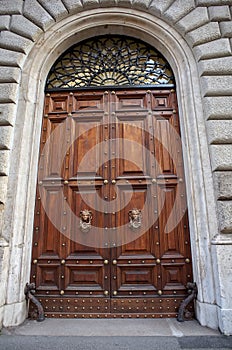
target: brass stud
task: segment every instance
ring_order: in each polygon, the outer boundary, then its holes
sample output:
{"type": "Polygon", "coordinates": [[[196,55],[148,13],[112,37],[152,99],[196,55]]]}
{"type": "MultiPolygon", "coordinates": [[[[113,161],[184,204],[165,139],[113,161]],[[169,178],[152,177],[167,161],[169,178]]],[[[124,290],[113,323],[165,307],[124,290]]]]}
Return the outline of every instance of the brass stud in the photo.
{"type": "Polygon", "coordinates": [[[115,91],[112,91],[111,94],[114,95],[116,94],[115,91]]]}
{"type": "Polygon", "coordinates": [[[177,112],[174,108],[173,111],[174,114],[177,113],[177,112]]]}
{"type": "Polygon", "coordinates": [[[48,93],[45,95],[48,97],[50,97],[50,94],[48,93]]]}
{"type": "Polygon", "coordinates": [[[109,264],[109,262],[106,258],[106,260],[104,260],[104,264],[107,265],[109,264]]]}
{"type": "Polygon", "coordinates": [[[65,179],[64,184],[68,184],[69,183],[67,179],[66,181],[65,179]]]}
{"type": "Polygon", "coordinates": [[[117,265],[117,260],[115,258],[112,262],[113,265],[117,265]]]}
{"type": "Polygon", "coordinates": [[[163,294],[161,290],[158,290],[158,295],[162,295],[163,294]]]}
{"type": "Polygon", "coordinates": [[[162,263],[161,262],[160,259],[157,259],[156,262],[158,264],[162,263]]]}
{"type": "Polygon", "coordinates": [[[104,181],[105,186],[107,183],[108,185],[108,180],[106,178],[104,181]]]}
{"type": "Polygon", "coordinates": [[[94,261],[90,260],[90,264],[93,264],[93,262],[94,261]]]}
{"type": "Polygon", "coordinates": [[[61,260],[61,264],[65,264],[65,260],[63,260],[65,259],[61,260]]]}
{"type": "Polygon", "coordinates": [[[36,258],[34,261],[33,259],[33,264],[37,264],[38,260],[36,258]]]}
{"type": "Polygon", "coordinates": [[[185,261],[186,263],[190,263],[190,259],[188,258],[186,258],[185,261]]]}
{"type": "Polygon", "coordinates": [[[117,291],[113,291],[113,295],[116,296],[117,295],[117,291]]]}
{"type": "Polygon", "coordinates": [[[113,183],[111,184],[116,184],[116,180],[113,179],[111,182],[113,183]]]}
{"type": "Polygon", "coordinates": [[[152,181],[153,184],[157,182],[157,180],[153,178],[152,181]]]}
{"type": "Polygon", "coordinates": [[[65,291],[64,293],[64,290],[61,290],[60,293],[62,295],[64,295],[65,291]]]}
{"type": "Polygon", "coordinates": [[[109,293],[106,289],[104,292],[105,297],[106,296],[110,295],[109,294],[109,293]]]}
{"type": "Polygon", "coordinates": [[[35,275],[32,276],[34,280],[36,277],[36,275],[35,275]]]}

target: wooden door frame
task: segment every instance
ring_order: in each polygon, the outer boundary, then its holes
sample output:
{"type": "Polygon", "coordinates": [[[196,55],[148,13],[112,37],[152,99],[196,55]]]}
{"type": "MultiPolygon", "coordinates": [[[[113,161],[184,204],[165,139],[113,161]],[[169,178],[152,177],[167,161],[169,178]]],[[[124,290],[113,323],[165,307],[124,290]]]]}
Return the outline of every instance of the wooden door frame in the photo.
{"type": "MultiPolygon", "coordinates": [[[[97,27],[103,34],[112,32],[140,37],[154,46],[165,55],[172,67],[176,78],[181,127],[183,138],[183,144],[188,145],[184,152],[184,159],[187,182],[187,189],[188,205],[190,216],[190,231],[192,239],[194,278],[198,285],[199,291],[197,305],[197,317],[202,324],[212,327],[218,327],[217,315],[218,307],[215,302],[220,306],[220,295],[216,296],[215,283],[220,285],[218,277],[214,275],[213,268],[217,266],[217,254],[209,252],[212,238],[217,234],[217,219],[212,177],[208,148],[203,115],[197,65],[192,52],[178,32],[161,19],[152,15],[135,10],[128,11],[122,8],[112,9],[88,10],[88,24],[86,24],[85,11],[76,18],[66,18],[55,24],[47,31],[46,36],[38,44],[34,46],[27,58],[23,67],[22,82],[23,87],[19,93],[17,123],[25,127],[18,129],[15,138],[15,145],[18,151],[12,158],[9,185],[16,195],[9,202],[5,212],[9,217],[18,218],[11,221],[11,225],[6,224],[2,236],[7,237],[12,231],[12,248],[9,256],[10,264],[4,273],[9,276],[5,292],[7,296],[6,312],[4,322],[4,326],[20,324],[26,316],[26,310],[23,291],[25,283],[29,281],[34,202],[37,168],[38,152],[40,135],[38,131],[41,127],[43,100],[43,87],[50,67],[63,51],[73,43],[94,35],[97,27]],[[22,250],[18,250],[18,244],[25,242],[22,250]],[[15,256],[19,256],[17,267],[14,263],[15,256]],[[20,172],[13,171],[15,162],[20,172]],[[206,320],[205,314],[210,315],[206,320]],[[29,98],[25,99],[25,93],[29,98]],[[210,214],[211,220],[207,220],[210,214]]],[[[214,243],[220,243],[220,239],[214,243]]]]}

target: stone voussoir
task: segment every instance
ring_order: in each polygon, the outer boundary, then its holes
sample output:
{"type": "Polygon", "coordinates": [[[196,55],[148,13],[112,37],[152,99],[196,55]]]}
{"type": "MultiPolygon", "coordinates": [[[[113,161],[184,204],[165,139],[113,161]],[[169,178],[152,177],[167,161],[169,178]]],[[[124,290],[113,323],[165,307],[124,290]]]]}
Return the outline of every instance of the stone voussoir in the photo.
{"type": "Polygon", "coordinates": [[[225,37],[232,38],[232,21],[229,21],[225,22],[220,22],[220,28],[222,35],[222,37],[225,37]]]}
{"type": "Polygon", "coordinates": [[[10,50],[24,53],[28,53],[32,47],[33,43],[32,41],[26,38],[12,32],[8,31],[2,31],[0,37],[0,47],[3,48],[10,50]]]}
{"type": "Polygon", "coordinates": [[[204,60],[199,62],[199,71],[201,76],[204,75],[231,75],[232,73],[232,56],[227,56],[229,57],[216,58],[208,60],[204,60]]]}
{"type": "Polygon", "coordinates": [[[169,7],[173,2],[173,0],[153,0],[149,7],[149,12],[152,14],[158,15],[160,17],[169,7]]]}
{"type": "Polygon", "coordinates": [[[1,0],[0,3],[0,14],[5,14],[3,15],[10,14],[18,14],[22,13],[23,4],[23,0],[1,0]]]}
{"type": "Polygon", "coordinates": [[[4,16],[5,15],[0,15],[0,30],[8,30],[9,28],[10,22],[10,18],[12,18],[8,15],[4,16]]]}
{"type": "Polygon", "coordinates": [[[26,58],[26,56],[25,54],[14,51],[12,51],[0,48],[0,65],[7,66],[22,67],[24,62],[26,58]]]}
{"type": "Polygon", "coordinates": [[[187,33],[186,36],[187,40],[189,40],[193,46],[195,46],[209,42],[220,38],[221,36],[219,25],[217,22],[211,22],[202,26],[187,33]]]}
{"type": "Polygon", "coordinates": [[[176,24],[177,27],[181,32],[186,33],[190,31],[194,30],[203,25],[209,22],[209,20],[207,8],[195,8],[195,9],[178,21],[176,24]]]}
{"type": "Polygon", "coordinates": [[[68,14],[68,12],[61,0],[55,0],[51,1],[43,0],[37,0],[46,10],[51,16],[57,20],[58,20],[67,16],[68,14]]]}
{"type": "Polygon", "coordinates": [[[27,38],[34,41],[37,39],[42,32],[41,28],[40,28],[25,17],[23,16],[17,15],[13,15],[11,21],[10,30],[16,33],[17,34],[27,38]]]}
{"type": "Polygon", "coordinates": [[[196,46],[193,48],[195,55],[198,60],[202,60],[206,59],[223,57],[232,55],[231,54],[231,48],[230,44],[229,39],[226,38],[220,39],[196,46]]]}
{"type": "Polygon", "coordinates": [[[133,8],[144,9],[142,10],[147,9],[148,9],[151,2],[151,0],[133,0],[132,4],[133,8]]]}
{"type": "Polygon", "coordinates": [[[191,11],[195,8],[195,4],[194,0],[187,0],[183,1],[181,0],[177,0],[164,12],[164,16],[170,21],[175,23],[176,22],[185,16],[191,11]]]}
{"type": "Polygon", "coordinates": [[[115,0],[99,0],[99,2],[102,7],[106,7],[115,6],[117,5],[117,1],[115,0]]]}
{"type": "Polygon", "coordinates": [[[24,8],[23,12],[24,16],[30,20],[42,29],[44,30],[49,27],[53,22],[54,24],[54,20],[50,14],[35,0],[25,0],[24,8]]]}
{"type": "Polygon", "coordinates": [[[73,14],[78,12],[82,10],[83,8],[81,0],[62,0],[63,3],[67,9],[70,14],[73,14]]]}
{"type": "Polygon", "coordinates": [[[196,0],[196,4],[199,6],[206,6],[223,5],[231,5],[231,0],[196,0]]]}
{"type": "Polygon", "coordinates": [[[86,9],[97,8],[95,7],[99,6],[99,1],[97,0],[82,0],[83,5],[84,9],[88,8],[86,9]]]}

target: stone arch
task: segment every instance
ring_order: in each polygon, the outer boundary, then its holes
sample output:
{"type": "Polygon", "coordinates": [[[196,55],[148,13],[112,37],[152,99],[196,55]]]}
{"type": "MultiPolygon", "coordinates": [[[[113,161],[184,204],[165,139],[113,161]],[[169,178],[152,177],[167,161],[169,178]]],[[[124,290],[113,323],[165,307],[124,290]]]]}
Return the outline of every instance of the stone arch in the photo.
{"type": "MultiPolygon", "coordinates": [[[[12,225],[6,223],[3,233],[6,242],[10,239],[6,233],[9,228],[12,235],[10,245],[11,253],[8,273],[9,277],[7,287],[10,292],[6,297],[5,318],[4,325],[11,325],[18,324],[24,319],[26,312],[23,291],[24,286],[29,277],[30,253],[33,219],[33,212],[37,166],[39,138],[43,100],[43,90],[46,77],[51,65],[60,54],[73,43],[94,35],[97,29],[103,33],[124,33],[140,38],[154,46],[165,55],[174,70],[177,82],[177,91],[180,110],[180,116],[186,149],[184,156],[187,178],[188,203],[191,217],[190,221],[194,262],[193,262],[195,278],[199,286],[198,309],[198,317],[201,323],[213,327],[217,327],[217,321],[211,324],[211,320],[217,320],[216,312],[215,297],[212,256],[209,252],[210,243],[217,226],[214,214],[212,220],[207,221],[210,212],[215,213],[215,205],[210,164],[205,129],[201,104],[201,95],[196,61],[190,48],[192,41],[190,36],[187,43],[179,33],[164,21],[154,16],[154,14],[160,16],[161,10],[155,5],[148,8],[151,14],[133,9],[129,11],[123,8],[104,8],[91,10],[91,7],[98,7],[97,1],[83,1],[83,5],[89,12],[82,11],[77,15],[68,16],[58,12],[52,16],[61,20],[55,24],[48,12],[42,26],[46,33],[38,35],[40,28],[35,33],[36,42],[34,45],[23,37],[19,51],[27,53],[27,57],[23,65],[24,55],[19,53],[16,57],[22,66],[22,75],[21,80],[15,77],[15,81],[20,81],[20,86],[16,124],[23,127],[15,131],[14,142],[14,150],[17,146],[19,151],[16,158],[11,162],[9,188],[16,189],[15,204],[9,203],[5,213],[14,218],[12,225]],[[19,262],[16,267],[13,263],[15,256],[19,256],[19,262]],[[14,167],[19,168],[19,172],[15,171],[14,167]],[[8,213],[14,208],[12,215],[8,213]],[[208,317],[204,319],[206,312],[208,317]]],[[[146,10],[150,1],[133,1],[133,7],[146,10]]],[[[176,21],[175,15],[164,15],[167,21],[170,17],[172,23],[176,21]]],[[[118,4],[122,3],[129,6],[130,1],[118,1],[118,4]]],[[[30,17],[24,6],[24,17],[30,17]]],[[[182,15],[191,11],[192,5],[182,15]]],[[[72,12],[76,12],[78,1],[72,12]]],[[[14,97],[8,97],[8,101],[12,101],[14,97]]]]}

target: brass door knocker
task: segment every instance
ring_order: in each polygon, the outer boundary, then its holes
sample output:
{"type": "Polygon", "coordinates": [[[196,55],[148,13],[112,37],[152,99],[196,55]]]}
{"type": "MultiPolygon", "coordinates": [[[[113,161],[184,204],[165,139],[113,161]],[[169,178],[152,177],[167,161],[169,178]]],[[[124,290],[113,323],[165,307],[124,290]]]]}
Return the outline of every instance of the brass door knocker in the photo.
{"type": "Polygon", "coordinates": [[[82,232],[88,232],[91,228],[92,214],[92,212],[86,209],[85,209],[80,212],[80,228],[82,232]]]}
{"type": "Polygon", "coordinates": [[[132,229],[137,229],[141,227],[142,220],[142,216],[141,211],[140,209],[133,208],[135,209],[130,210],[128,214],[129,218],[129,227],[132,229]]]}

